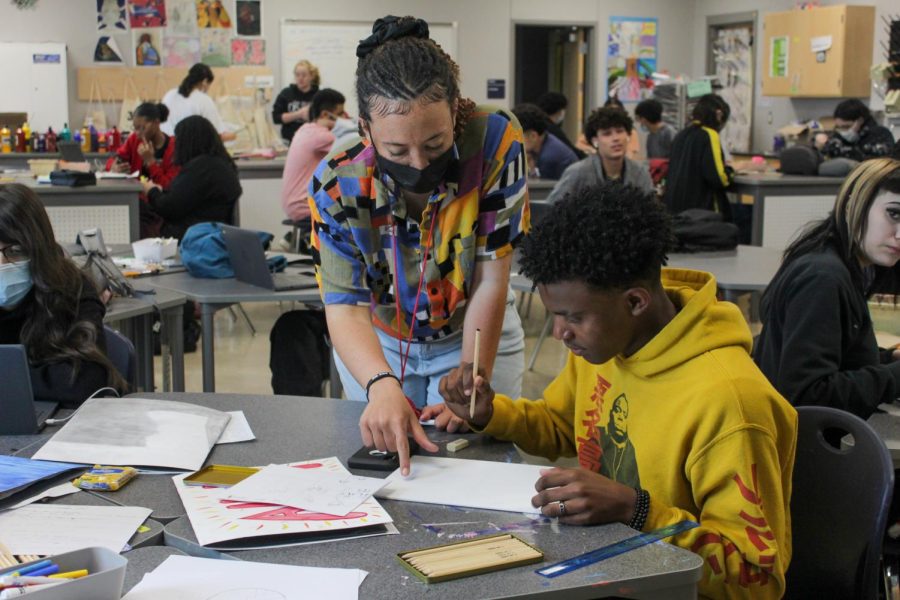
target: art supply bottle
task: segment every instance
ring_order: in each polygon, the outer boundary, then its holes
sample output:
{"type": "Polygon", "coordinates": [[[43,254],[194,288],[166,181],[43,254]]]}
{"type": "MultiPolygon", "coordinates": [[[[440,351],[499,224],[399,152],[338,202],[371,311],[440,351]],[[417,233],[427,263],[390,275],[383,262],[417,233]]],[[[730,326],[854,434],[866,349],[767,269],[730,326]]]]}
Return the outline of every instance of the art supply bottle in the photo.
{"type": "Polygon", "coordinates": [[[88,124],[90,139],[90,146],[91,152],[99,152],[99,147],[98,131],[93,125],[92,121],[89,121],[88,124]]]}
{"type": "Polygon", "coordinates": [[[116,152],[121,144],[121,134],[115,125],[107,133],[107,144],[109,152],[116,152]]]}
{"type": "Polygon", "coordinates": [[[35,136],[38,140],[38,153],[47,153],[47,134],[41,134],[39,135],[35,134],[35,136]]]}
{"type": "Polygon", "coordinates": [[[86,153],[91,151],[91,134],[90,129],[85,125],[80,132],[80,140],[82,151],[86,153]]]}
{"type": "Polygon", "coordinates": [[[26,121],[22,126],[22,130],[24,134],[26,144],[31,142],[32,135],[32,131],[28,122],[26,121]]]}
{"type": "Polygon", "coordinates": [[[36,153],[40,153],[40,141],[41,135],[36,132],[33,132],[30,139],[27,143],[30,152],[36,153]]]}
{"type": "Polygon", "coordinates": [[[17,128],[15,135],[15,152],[22,153],[27,152],[27,147],[24,133],[22,128],[17,128]]]}
{"type": "Polygon", "coordinates": [[[83,147],[82,142],[82,137],[79,131],[76,130],[72,136],[72,141],[73,141],[83,147]]]}
{"type": "Polygon", "coordinates": [[[52,129],[50,126],[46,135],[46,152],[51,153],[56,153],[58,149],[57,146],[57,137],[56,133],[52,129]]]}
{"type": "Polygon", "coordinates": [[[70,141],[72,138],[72,134],[69,128],[67,123],[65,123],[58,137],[58,141],[70,141]]]}
{"type": "Polygon", "coordinates": [[[107,153],[107,136],[103,133],[99,133],[97,136],[97,140],[98,144],[97,147],[97,151],[102,154],[107,153]]]}
{"type": "Polygon", "coordinates": [[[11,153],[13,146],[10,129],[4,125],[0,131],[0,152],[5,153],[11,153]]]}

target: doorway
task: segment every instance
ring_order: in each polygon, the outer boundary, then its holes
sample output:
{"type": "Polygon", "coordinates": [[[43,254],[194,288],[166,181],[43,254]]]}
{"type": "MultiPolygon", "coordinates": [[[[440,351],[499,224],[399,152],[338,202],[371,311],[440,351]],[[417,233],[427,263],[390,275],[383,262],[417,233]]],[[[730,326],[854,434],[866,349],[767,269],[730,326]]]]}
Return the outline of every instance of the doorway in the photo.
{"type": "Polygon", "coordinates": [[[731,109],[731,116],[721,135],[723,144],[729,152],[750,152],[752,144],[752,133],[755,51],[754,47],[756,11],[745,13],[707,17],[707,73],[715,75],[723,87],[718,92],[729,105],[731,109]]]}
{"type": "Polygon", "coordinates": [[[589,62],[592,40],[593,27],[580,25],[532,25],[516,24],[514,35],[514,104],[533,102],[543,93],[552,91],[564,94],[568,100],[566,115],[561,127],[571,141],[577,139],[591,104],[589,62]]]}

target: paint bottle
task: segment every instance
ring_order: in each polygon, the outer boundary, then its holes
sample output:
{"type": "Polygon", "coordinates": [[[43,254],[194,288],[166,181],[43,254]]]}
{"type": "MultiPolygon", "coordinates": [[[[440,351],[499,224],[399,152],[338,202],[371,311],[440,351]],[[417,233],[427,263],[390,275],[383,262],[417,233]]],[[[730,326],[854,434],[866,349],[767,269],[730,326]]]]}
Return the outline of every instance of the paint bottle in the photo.
{"type": "Polygon", "coordinates": [[[47,153],[47,134],[39,134],[41,135],[33,134],[38,140],[38,146],[37,151],[40,153],[47,153]]]}
{"type": "Polygon", "coordinates": [[[86,125],[80,130],[80,140],[81,148],[84,153],[91,152],[91,134],[90,130],[86,125]]]}
{"type": "Polygon", "coordinates": [[[107,137],[105,133],[100,133],[96,135],[97,143],[97,151],[102,154],[107,153],[107,137]]]}
{"type": "Polygon", "coordinates": [[[15,135],[15,152],[22,153],[27,152],[27,147],[24,133],[22,128],[17,128],[15,135]]]}
{"type": "Polygon", "coordinates": [[[0,131],[0,152],[5,153],[11,153],[13,146],[12,144],[11,131],[5,124],[0,131]]]}
{"type": "Polygon", "coordinates": [[[22,130],[25,137],[26,144],[31,142],[32,135],[32,131],[28,122],[26,121],[22,126],[22,130]]]}
{"type": "Polygon", "coordinates": [[[31,133],[31,138],[28,143],[29,151],[36,153],[41,152],[40,147],[40,141],[41,135],[36,132],[31,133]]]}
{"type": "Polygon", "coordinates": [[[49,153],[55,153],[58,151],[57,142],[57,134],[49,127],[46,136],[45,151],[49,153]]]}
{"type": "Polygon", "coordinates": [[[98,137],[99,133],[97,129],[96,129],[91,121],[88,125],[89,129],[90,139],[90,144],[91,152],[99,152],[99,141],[98,137]]]}
{"type": "Polygon", "coordinates": [[[116,152],[121,144],[121,133],[115,125],[111,129],[107,134],[107,143],[109,152],[116,152]]]}
{"type": "Polygon", "coordinates": [[[69,128],[67,123],[65,123],[58,137],[58,141],[70,141],[72,138],[72,134],[69,128]]]}

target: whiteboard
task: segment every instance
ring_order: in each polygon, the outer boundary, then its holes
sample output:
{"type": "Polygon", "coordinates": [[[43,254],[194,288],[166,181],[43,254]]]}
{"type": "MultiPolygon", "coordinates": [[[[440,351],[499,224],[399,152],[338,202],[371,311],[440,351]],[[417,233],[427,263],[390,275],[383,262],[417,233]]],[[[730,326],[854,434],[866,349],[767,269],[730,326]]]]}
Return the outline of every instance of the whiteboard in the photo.
{"type": "MultiPolygon", "coordinates": [[[[293,83],[293,68],[300,59],[307,59],[320,70],[320,88],[334,88],[346,97],[346,111],[356,117],[357,101],[355,90],[355,76],[357,65],[356,49],[359,41],[371,35],[372,22],[345,22],[281,19],[281,82],[283,88],[293,83]]],[[[456,58],[457,42],[457,24],[429,24],[430,35],[451,57],[456,58]]]]}
{"type": "MultiPolygon", "coordinates": [[[[69,122],[68,101],[68,75],[66,49],[65,43],[0,43],[0,63],[3,74],[3,90],[0,94],[0,112],[24,112],[28,114],[29,124],[34,131],[44,131],[51,126],[57,131],[69,122]]],[[[14,130],[22,124],[0,124],[7,125],[14,130]]]]}

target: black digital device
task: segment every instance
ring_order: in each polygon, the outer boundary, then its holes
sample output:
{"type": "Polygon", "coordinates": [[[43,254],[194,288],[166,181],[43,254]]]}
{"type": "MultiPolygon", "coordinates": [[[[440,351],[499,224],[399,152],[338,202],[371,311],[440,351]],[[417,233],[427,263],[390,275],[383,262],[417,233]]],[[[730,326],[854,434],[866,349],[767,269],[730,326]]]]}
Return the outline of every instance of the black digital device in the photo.
{"type": "MultiPolygon", "coordinates": [[[[360,469],[392,472],[400,467],[398,453],[384,452],[372,447],[363,447],[348,459],[348,466],[352,469],[360,469]]],[[[410,455],[416,454],[419,447],[417,442],[413,439],[409,438],[409,445],[410,455]]]]}

